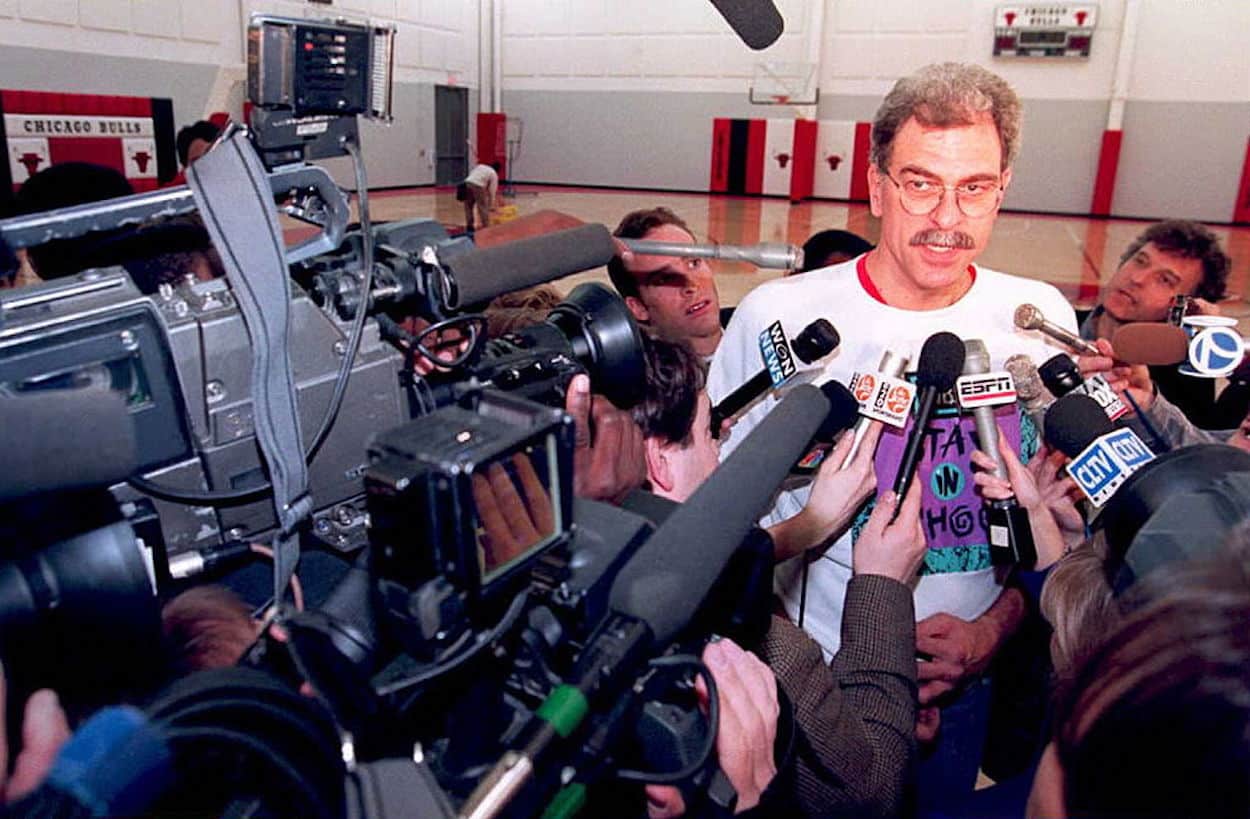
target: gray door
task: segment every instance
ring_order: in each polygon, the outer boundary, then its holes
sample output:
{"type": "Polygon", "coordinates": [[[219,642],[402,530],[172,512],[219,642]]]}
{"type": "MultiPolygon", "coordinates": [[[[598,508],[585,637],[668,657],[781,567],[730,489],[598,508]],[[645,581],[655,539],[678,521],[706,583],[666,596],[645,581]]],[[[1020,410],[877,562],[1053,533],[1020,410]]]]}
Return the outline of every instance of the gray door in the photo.
{"type": "Polygon", "coordinates": [[[459,183],[467,174],[469,169],[468,122],[468,101],[467,88],[435,86],[436,152],[436,185],[447,185],[459,183]]]}

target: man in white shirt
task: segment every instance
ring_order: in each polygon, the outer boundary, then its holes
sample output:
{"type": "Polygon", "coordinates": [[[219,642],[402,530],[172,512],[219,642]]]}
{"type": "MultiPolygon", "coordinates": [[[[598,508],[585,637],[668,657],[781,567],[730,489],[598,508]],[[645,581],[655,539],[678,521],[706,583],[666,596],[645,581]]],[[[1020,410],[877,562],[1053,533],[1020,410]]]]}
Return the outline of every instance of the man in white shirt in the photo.
{"type": "MultiPolygon", "coordinates": [[[[1055,287],[975,265],[989,240],[1019,146],[1020,102],[1008,83],[981,67],[949,63],[927,67],[897,83],[875,115],[868,180],[872,213],[882,221],[878,247],[843,264],[763,284],[742,300],[711,364],[708,389],[717,402],[761,369],[759,333],[778,320],[790,338],[815,318],[830,319],[842,337],[841,347],[825,360],[823,376],[848,384],[855,372],[875,372],[884,350],[908,356],[913,371],[924,339],[941,330],[984,341],[997,371],[1011,354],[1025,354],[1040,362],[1057,352],[1039,334],[1015,329],[1012,311],[1021,303],[1034,303],[1049,320],[1075,331],[1074,311],[1055,287]]],[[[938,781],[945,796],[973,789],[988,708],[988,690],[979,678],[1006,637],[1016,629],[1025,611],[1022,594],[1005,586],[990,561],[988,541],[972,479],[970,454],[977,447],[972,420],[948,409],[928,426],[919,473],[923,494],[921,518],[929,548],[915,588],[921,712],[917,735],[931,740],[940,723],[944,730],[934,753],[942,772],[920,778],[919,799],[929,805],[938,781]],[[976,716],[970,719],[945,709],[974,699],[976,716]]],[[[845,588],[852,574],[852,546],[866,516],[812,560],[796,559],[778,566],[777,583],[787,613],[820,643],[828,658],[838,651],[845,588]]],[[[892,486],[909,430],[891,429],[881,436],[876,458],[879,487],[892,486]]],[[[1028,456],[1035,450],[1037,433],[1011,406],[998,411],[999,424],[1011,445],[1028,456]]],[[[804,507],[809,489],[782,492],[763,525],[790,518],[804,507]]],[[[777,402],[770,395],[744,415],[723,450],[722,458],[777,402]]]]}

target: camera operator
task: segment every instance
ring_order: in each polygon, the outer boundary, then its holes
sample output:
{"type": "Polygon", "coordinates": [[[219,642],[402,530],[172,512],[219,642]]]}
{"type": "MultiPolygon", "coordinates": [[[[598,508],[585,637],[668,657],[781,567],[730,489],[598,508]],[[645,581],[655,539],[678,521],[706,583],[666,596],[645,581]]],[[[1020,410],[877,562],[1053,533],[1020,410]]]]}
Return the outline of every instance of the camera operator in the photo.
{"type": "MultiPolygon", "coordinates": [[[[762,645],[752,647],[767,664],[794,705],[798,738],[792,770],[782,771],[761,802],[769,815],[895,815],[899,811],[904,774],[915,744],[916,694],[915,634],[912,596],[907,584],[919,566],[926,543],[919,527],[919,492],[910,488],[894,523],[889,520],[901,500],[889,492],[874,511],[856,545],[841,649],[827,665],[818,644],[786,619],[774,616],[762,645]]],[[[678,501],[685,500],[716,467],[718,442],[710,435],[708,403],[702,366],[686,347],[649,339],[645,399],[633,411],[645,434],[648,481],[656,494],[678,501]]],[[[850,480],[852,485],[812,496],[859,497],[875,485],[870,467],[864,479],[854,474],[854,464],[845,472],[837,471],[850,441],[846,437],[825,462],[821,477],[829,488],[850,480]]],[[[752,742],[749,737],[729,737],[727,728],[717,742],[725,766],[724,747],[752,742]]],[[[841,520],[828,521],[830,532],[846,524],[859,506],[845,502],[841,520]]],[[[860,449],[862,460],[871,462],[874,439],[860,449]]]]}

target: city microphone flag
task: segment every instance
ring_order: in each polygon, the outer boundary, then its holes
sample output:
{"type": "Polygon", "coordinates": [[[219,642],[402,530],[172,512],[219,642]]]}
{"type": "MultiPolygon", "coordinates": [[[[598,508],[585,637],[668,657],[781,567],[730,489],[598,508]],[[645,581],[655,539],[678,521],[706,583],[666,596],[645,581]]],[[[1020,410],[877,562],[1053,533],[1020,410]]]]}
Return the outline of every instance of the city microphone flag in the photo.
{"type": "Polygon", "coordinates": [[[152,191],[173,179],[177,171],[172,103],[171,99],[34,91],[0,90],[0,135],[5,145],[8,160],[0,165],[0,200],[8,199],[32,175],[56,163],[86,162],[114,168],[127,178],[136,192],[152,191]]]}

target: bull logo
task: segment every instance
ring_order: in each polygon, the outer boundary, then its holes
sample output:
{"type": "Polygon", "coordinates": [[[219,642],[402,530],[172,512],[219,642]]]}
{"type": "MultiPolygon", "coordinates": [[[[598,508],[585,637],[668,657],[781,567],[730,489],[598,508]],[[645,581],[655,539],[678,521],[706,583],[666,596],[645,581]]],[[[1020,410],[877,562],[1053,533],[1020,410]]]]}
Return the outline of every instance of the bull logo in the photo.
{"type": "Polygon", "coordinates": [[[778,161],[779,165],[782,169],[785,169],[791,157],[788,153],[780,153],[775,155],[775,159],[778,161]]]}
{"type": "Polygon", "coordinates": [[[39,166],[45,159],[37,153],[31,152],[24,152],[17,158],[21,162],[26,169],[28,175],[33,176],[37,171],[39,166]]]}
{"type": "Polygon", "coordinates": [[[135,161],[140,173],[145,173],[148,162],[152,159],[152,155],[141,149],[130,157],[135,161]]]}
{"type": "Polygon", "coordinates": [[[830,155],[825,158],[831,172],[836,172],[842,161],[842,157],[839,155],[830,155]]]}

